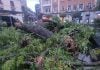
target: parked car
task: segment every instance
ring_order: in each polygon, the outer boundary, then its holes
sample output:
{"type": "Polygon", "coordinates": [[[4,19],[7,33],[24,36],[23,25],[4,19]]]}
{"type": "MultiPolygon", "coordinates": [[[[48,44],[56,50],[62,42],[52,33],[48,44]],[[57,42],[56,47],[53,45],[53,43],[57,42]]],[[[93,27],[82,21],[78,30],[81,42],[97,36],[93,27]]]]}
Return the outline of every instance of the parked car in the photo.
{"type": "Polygon", "coordinates": [[[3,22],[6,22],[8,27],[11,26],[16,26],[13,24],[17,21],[16,20],[14,17],[10,16],[0,16],[0,20],[3,22]]]}

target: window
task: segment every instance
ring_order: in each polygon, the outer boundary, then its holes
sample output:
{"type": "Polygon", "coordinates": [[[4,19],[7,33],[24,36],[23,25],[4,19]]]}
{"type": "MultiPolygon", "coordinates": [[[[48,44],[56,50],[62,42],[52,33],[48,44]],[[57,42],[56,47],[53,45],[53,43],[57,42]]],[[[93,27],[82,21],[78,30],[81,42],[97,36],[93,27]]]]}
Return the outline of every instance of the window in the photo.
{"type": "Polygon", "coordinates": [[[79,9],[83,9],[83,4],[79,4],[79,9]]]}
{"type": "Polygon", "coordinates": [[[53,6],[53,12],[57,12],[57,8],[58,8],[56,4],[53,6]]]}
{"type": "Polygon", "coordinates": [[[0,0],[0,10],[3,10],[3,6],[2,3],[3,5],[2,0],[0,0]]]}
{"type": "Polygon", "coordinates": [[[72,10],[71,9],[71,5],[68,5],[68,11],[72,10]]]}
{"type": "Polygon", "coordinates": [[[50,12],[50,8],[46,8],[45,11],[46,13],[50,12]]]}
{"type": "Polygon", "coordinates": [[[11,10],[14,11],[15,11],[15,6],[13,1],[10,1],[11,10]]]}
{"type": "Polygon", "coordinates": [[[91,10],[92,9],[91,4],[92,3],[88,3],[88,5],[86,7],[87,10],[91,10]]]}
{"type": "Polygon", "coordinates": [[[74,5],[73,8],[73,10],[77,10],[77,5],[74,5]]]}
{"type": "Polygon", "coordinates": [[[47,7],[44,7],[44,11],[47,13],[51,12],[50,11],[50,7],[49,6],[45,6],[47,7]]]}
{"type": "Polygon", "coordinates": [[[65,9],[63,5],[61,8],[62,8],[62,11],[66,10],[65,9]]]}
{"type": "Polygon", "coordinates": [[[12,1],[10,1],[10,5],[13,6],[14,6],[14,2],[12,1]]]}
{"type": "Polygon", "coordinates": [[[91,9],[91,3],[88,3],[88,8],[91,9]]]}
{"type": "Polygon", "coordinates": [[[88,6],[91,6],[91,3],[88,3],[88,6]]]}
{"type": "Polygon", "coordinates": [[[46,0],[42,2],[45,2],[45,4],[49,4],[50,2],[50,0],[46,0]]]}

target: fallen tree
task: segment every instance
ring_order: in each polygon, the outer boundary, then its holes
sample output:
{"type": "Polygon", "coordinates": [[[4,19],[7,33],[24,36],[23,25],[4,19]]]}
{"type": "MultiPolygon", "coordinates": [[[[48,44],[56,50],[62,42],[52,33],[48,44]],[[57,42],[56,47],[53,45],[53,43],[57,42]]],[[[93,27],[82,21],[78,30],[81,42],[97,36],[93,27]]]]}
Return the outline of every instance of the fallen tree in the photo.
{"type": "MultiPolygon", "coordinates": [[[[72,70],[73,66],[78,67],[73,64],[77,62],[79,62],[81,64],[80,61],[75,59],[74,57],[77,53],[73,53],[78,51],[82,53],[86,53],[89,51],[87,50],[89,47],[89,37],[94,33],[92,29],[87,26],[75,24],[70,24],[67,22],[64,24],[63,25],[64,27],[57,32],[54,32],[54,35],[52,32],[45,28],[37,24],[32,23],[30,24],[23,24],[19,22],[16,22],[15,25],[17,26],[14,26],[20,30],[17,30],[13,27],[6,28],[2,28],[0,36],[0,46],[2,46],[0,53],[1,58],[0,62],[2,62],[0,67],[3,67],[0,70],[7,68],[5,69],[8,70],[16,70],[17,67],[17,70],[29,69],[38,70],[36,69],[45,70],[56,70],[54,69],[60,70],[64,70],[69,69],[67,70],[72,70]],[[37,37],[30,33],[34,33],[34,34],[39,36],[40,38],[37,37]],[[45,42],[43,39],[39,39],[42,38],[47,39],[45,42]],[[70,53],[69,50],[72,50],[70,53]],[[76,54],[75,55],[71,55],[74,54],[76,54]],[[25,32],[22,31],[27,31],[25,32]],[[7,49],[6,47],[7,45],[7,49]],[[7,57],[8,56],[10,57],[7,57]]],[[[81,65],[79,66],[82,67],[81,65]]]]}
{"type": "Polygon", "coordinates": [[[52,32],[45,28],[41,26],[34,23],[28,24],[23,24],[20,22],[16,22],[15,25],[15,27],[20,29],[34,34],[44,39],[46,39],[52,36],[54,34],[52,32]]]}

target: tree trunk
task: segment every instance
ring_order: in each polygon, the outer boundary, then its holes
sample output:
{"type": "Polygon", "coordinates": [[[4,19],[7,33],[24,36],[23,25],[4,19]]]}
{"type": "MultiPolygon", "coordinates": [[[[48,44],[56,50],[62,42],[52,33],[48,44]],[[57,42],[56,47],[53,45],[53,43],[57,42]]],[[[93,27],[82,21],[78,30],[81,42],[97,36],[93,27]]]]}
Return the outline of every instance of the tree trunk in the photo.
{"type": "Polygon", "coordinates": [[[32,33],[44,39],[46,39],[52,36],[54,34],[52,32],[45,28],[39,25],[35,24],[20,24],[22,25],[17,25],[17,29],[18,28],[25,31],[32,33]]]}

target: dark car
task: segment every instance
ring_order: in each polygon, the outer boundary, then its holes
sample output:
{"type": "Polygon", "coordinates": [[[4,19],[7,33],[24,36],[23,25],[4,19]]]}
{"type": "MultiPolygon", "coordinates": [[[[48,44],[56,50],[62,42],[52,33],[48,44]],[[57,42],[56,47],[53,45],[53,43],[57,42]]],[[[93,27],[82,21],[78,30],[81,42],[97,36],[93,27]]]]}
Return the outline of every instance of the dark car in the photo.
{"type": "Polygon", "coordinates": [[[0,16],[0,20],[4,21],[5,22],[6,22],[8,27],[12,26],[16,26],[15,25],[14,23],[16,22],[16,19],[14,17],[10,16],[0,16]]]}

